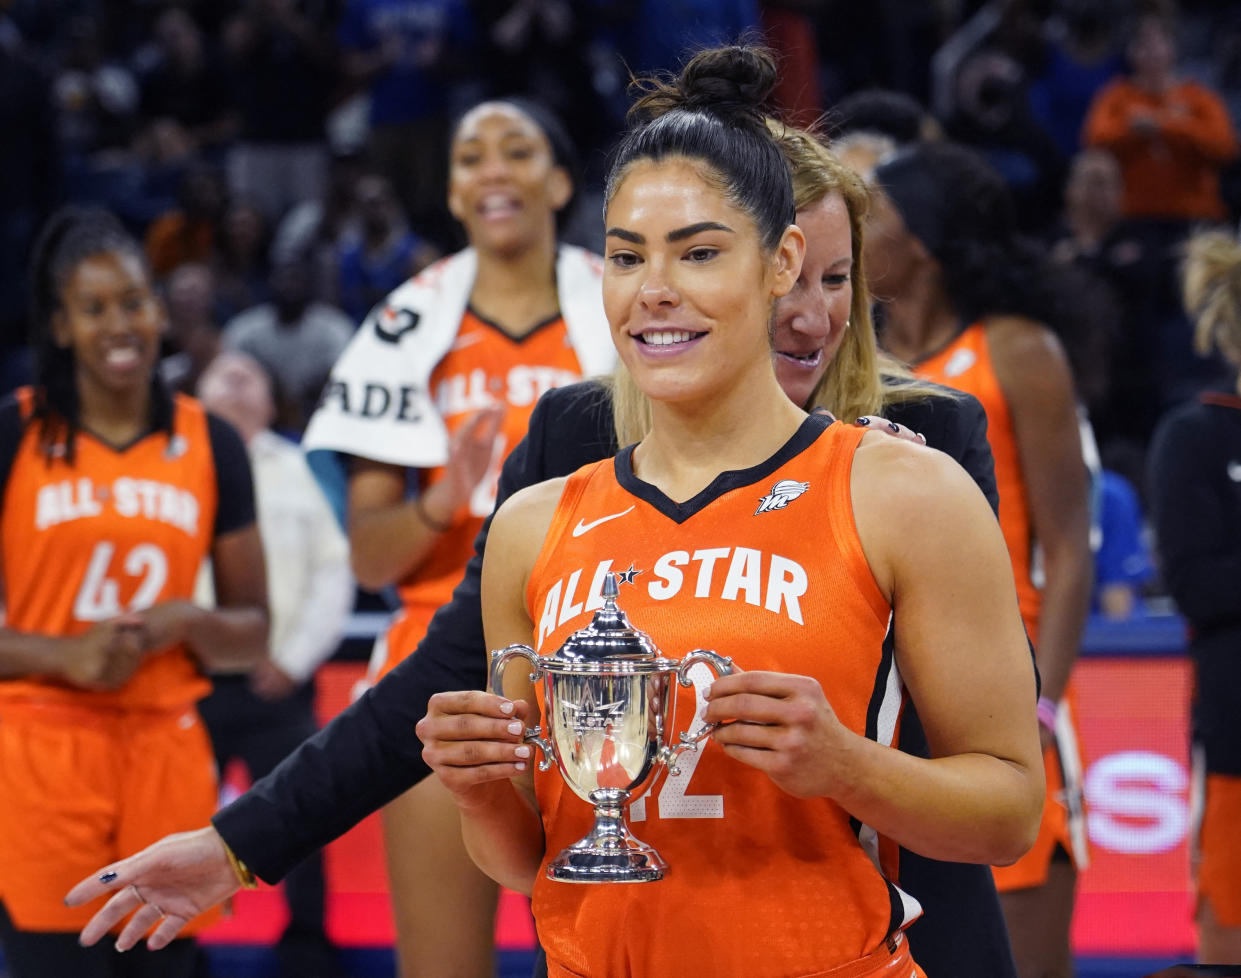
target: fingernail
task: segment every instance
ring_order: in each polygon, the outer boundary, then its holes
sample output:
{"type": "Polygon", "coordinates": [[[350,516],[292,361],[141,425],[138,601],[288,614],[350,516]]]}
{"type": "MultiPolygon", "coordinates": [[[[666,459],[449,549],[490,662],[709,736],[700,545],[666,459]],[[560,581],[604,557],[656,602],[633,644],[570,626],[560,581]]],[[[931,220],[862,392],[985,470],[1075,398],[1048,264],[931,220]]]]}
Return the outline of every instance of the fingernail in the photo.
{"type": "Polygon", "coordinates": [[[891,431],[895,433],[899,432],[899,425],[893,422],[889,422],[888,425],[891,431]]]}
{"type": "Polygon", "coordinates": [[[514,704],[509,701],[505,701],[500,706],[501,713],[510,714],[514,711],[514,704]]]}
{"type": "Polygon", "coordinates": [[[112,883],[118,878],[118,874],[114,871],[107,871],[99,876],[99,882],[106,884],[112,883]]]}
{"type": "Polygon", "coordinates": [[[869,418],[865,417],[860,417],[855,420],[855,424],[862,426],[869,426],[871,422],[869,418]]]}
{"type": "Polygon", "coordinates": [[[530,748],[527,746],[523,746],[516,748],[515,755],[522,758],[526,758],[530,756],[530,748]]]}
{"type": "Polygon", "coordinates": [[[517,762],[515,766],[517,771],[524,771],[526,768],[526,764],[523,762],[517,762]]]}
{"type": "Polygon", "coordinates": [[[510,734],[520,734],[523,730],[523,724],[519,721],[514,721],[508,725],[507,729],[510,734]]]}

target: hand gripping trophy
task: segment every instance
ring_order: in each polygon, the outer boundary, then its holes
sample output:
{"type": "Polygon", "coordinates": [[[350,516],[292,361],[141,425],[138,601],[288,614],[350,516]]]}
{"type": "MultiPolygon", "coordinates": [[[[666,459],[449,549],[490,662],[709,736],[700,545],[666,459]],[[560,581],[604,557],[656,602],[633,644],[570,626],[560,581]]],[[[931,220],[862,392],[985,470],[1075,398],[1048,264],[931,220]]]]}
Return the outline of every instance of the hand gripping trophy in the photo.
{"type": "Polygon", "coordinates": [[[696,662],[706,662],[721,676],[732,673],[732,660],[707,650],[693,650],[680,661],[664,658],[647,635],[633,627],[617,603],[618,587],[615,574],[607,574],[603,589],[604,603],[588,626],[572,634],[555,654],[541,657],[530,646],[514,645],[491,653],[490,690],[499,692],[507,663],[520,656],[532,663],[531,681],[543,678],[546,738],[539,725],[526,730],[524,740],[542,749],[541,770],[548,770],[554,760],[573,793],[596,806],[592,831],[548,862],[547,877],[565,882],[643,882],[661,879],[667,865],[654,848],[633,836],[626,822],[625,807],[649,788],[664,767],[677,775],[676,758],[682,751],[695,749],[719,724],[705,725],[693,735],[683,731],[676,746],[670,746],[669,718],[674,715],[675,677],[681,686],[692,686],[688,671],[696,662]]]}

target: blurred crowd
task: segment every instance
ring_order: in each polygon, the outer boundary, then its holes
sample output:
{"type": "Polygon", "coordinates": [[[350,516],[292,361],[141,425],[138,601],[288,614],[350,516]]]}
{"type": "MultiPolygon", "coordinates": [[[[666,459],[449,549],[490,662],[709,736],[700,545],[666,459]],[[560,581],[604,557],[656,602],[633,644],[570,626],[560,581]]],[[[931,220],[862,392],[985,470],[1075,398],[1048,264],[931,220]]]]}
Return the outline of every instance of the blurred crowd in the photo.
{"type": "Polygon", "coordinates": [[[822,119],[826,133],[862,169],[908,142],[945,135],[981,151],[1013,190],[1025,234],[1066,270],[1058,331],[1069,353],[1102,464],[1120,488],[1098,481],[1127,542],[1115,560],[1130,592],[1150,586],[1140,535],[1141,471],[1155,422],[1169,407],[1226,378],[1224,365],[1195,357],[1177,286],[1180,249],[1189,231],[1205,223],[1236,227],[1241,205],[1237,120],[1241,118],[1241,6],[1198,0],[1173,5],[1137,0],[886,0],[863,4],[821,0],[296,0],[0,0],[0,328],[0,390],[29,379],[24,278],[32,237],[46,214],[64,202],[104,205],[143,239],[170,314],[164,375],[175,388],[193,392],[205,368],[222,348],[246,351],[270,373],[277,403],[275,428],[296,438],[304,427],[331,366],[367,310],[401,281],[463,243],[444,204],[448,134],[455,115],[487,95],[530,94],[563,118],[585,164],[585,185],[564,239],[598,249],[599,186],[606,150],[621,124],[628,75],[675,68],[686,49],[760,32],[782,57],[781,110],[797,122],[822,119]]]}

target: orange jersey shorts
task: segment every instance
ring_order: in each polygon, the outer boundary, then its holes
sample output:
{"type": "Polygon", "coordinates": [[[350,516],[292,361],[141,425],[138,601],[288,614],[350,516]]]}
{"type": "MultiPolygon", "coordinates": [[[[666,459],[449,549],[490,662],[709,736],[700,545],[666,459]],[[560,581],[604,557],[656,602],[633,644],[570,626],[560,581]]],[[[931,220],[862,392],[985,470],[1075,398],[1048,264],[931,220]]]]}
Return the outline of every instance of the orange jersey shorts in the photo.
{"type": "Polygon", "coordinates": [[[1064,851],[1078,870],[1084,869],[1088,863],[1085,815],[1082,798],[1082,759],[1075,731],[1074,700],[1070,690],[1060,702],[1054,742],[1044,750],[1046,793],[1038,835],[1031,849],[1012,865],[992,868],[997,890],[1003,892],[1037,887],[1046,883],[1050,865],[1058,848],[1064,851]]]}
{"type": "MultiPolygon", "coordinates": [[[[891,944],[886,943],[863,958],[839,967],[806,975],[800,978],[927,978],[926,974],[913,960],[910,954],[908,944],[903,935],[897,935],[891,944]]],[[[548,961],[548,978],[593,978],[548,961]]],[[[761,934],[755,938],[761,942],[761,934]]]]}
{"type": "MultiPolygon", "coordinates": [[[[61,704],[20,703],[0,704],[0,895],[17,929],[41,932],[78,932],[102,905],[102,900],[80,908],[66,908],[62,899],[71,886],[109,863],[128,856],[168,834],[205,827],[217,804],[215,764],[205,729],[194,706],[170,712],[103,711],[61,704]]],[[[218,911],[210,911],[191,922],[184,933],[193,934],[218,919],[218,911]]]]}
{"type": "Polygon", "coordinates": [[[1241,831],[1241,777],[1207,773],[1203,787],[1202,811],[1194,846],[1196,893],[1198,908],[1208,903],[1217,922],[1224,927],[1241,927],[1241,831]]]}

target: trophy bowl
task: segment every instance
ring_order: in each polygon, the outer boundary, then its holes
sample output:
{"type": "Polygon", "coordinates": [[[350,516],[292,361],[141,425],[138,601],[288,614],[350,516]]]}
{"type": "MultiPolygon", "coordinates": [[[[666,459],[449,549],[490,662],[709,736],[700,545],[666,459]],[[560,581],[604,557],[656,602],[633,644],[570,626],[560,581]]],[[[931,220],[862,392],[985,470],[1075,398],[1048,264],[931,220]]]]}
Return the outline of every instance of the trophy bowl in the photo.
{"type": "Polygon", "coordinates": [[[579,797],[594,806],[594,824],[587,835],[558,854],[547,866],[548,878],[568,882],[643,882],[661,879],[668,865],[654,848],[635,837],[627,825],[626,806],[649,789],[665,767],[676,774],[676,757],[685,750],[692,750],[719,725],[704,725],[692,735],[682,731],[676,744],[670,744],[669,723],[674,711],[677,686],[692,686],[688,671],[697,662],[707,662],[720,677],[732,672],[732,660],[709,650],[695,650],[679,661],[663,657],[647,635],[632,627],[617,603],[618,585],[614,574],[608,574],[603,589],[604,603],[588,626],[572,634],[552,656],[539,656],[530,646],[514,645],[491,653],[489,689],[500,693],[504,670],[515,657],[529,661],[531,682],[543,681],[546,736],[541,725],[526,729],[524,740],[541,749],[540,770],[548,770],[554,762],[566,784],[579,797]]]}

